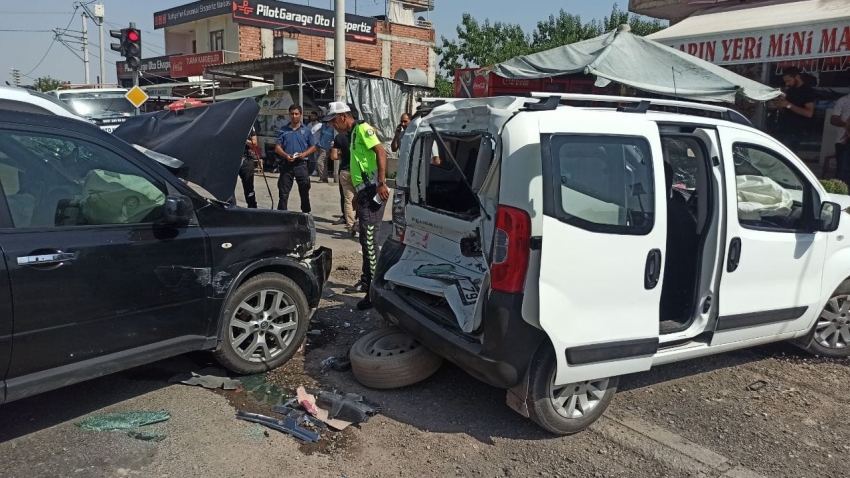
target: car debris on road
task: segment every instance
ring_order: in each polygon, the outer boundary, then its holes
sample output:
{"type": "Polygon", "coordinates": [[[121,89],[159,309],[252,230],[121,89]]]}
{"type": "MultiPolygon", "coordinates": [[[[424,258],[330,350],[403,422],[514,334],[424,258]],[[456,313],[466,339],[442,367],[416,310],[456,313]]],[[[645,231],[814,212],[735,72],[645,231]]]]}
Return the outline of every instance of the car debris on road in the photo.
{"type": "Polygon", "coordinates": [[[148,411],[113,413],[95,415],[76,423],[79,428],[90,431],[102,431],[129,430],[169,420],[171,416],[170,412],[162,410],[152,412],[148,411]]]}
{"type": "Polygon", "coordinates": [[[214,389],[235,390],[240,387],[241,381],[237,379],[232,379],[227,376],[225,371],[221,369],[213,367],[208,367],[196,372],[189,372],[176,375],[169,380],[169,383],[180,383],[192,386],[201,386],[208,389],[214,389]]]}

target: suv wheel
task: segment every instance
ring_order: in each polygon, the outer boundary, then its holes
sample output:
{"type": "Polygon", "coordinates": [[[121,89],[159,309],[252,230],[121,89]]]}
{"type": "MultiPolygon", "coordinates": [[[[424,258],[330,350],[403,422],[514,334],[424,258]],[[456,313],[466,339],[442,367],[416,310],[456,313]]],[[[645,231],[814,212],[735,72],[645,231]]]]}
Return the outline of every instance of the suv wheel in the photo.
{"type": "Polygon", "coordinates": [[[807,335],[794,343],[812,354],[832,358],[844,358],[850,356],[850,282],[841,285],[833,294],[820,314],[813,328],[807,335]]]}
{"type": "Polygon", "coordinates": [[[226,302],[221,321],[221,345],[215,353],[216,359],[229,370],[242,374],[254,374],[267,372],[285,363],[295,354],[305,337],[309,320],[309,307],[305,294],[291,279],[277,273],[263,273],[250,279],[237,288],[226,302]]]}
{"type": "Polygon", "coordinates": [[[531,419],[545,430],[558,435],[568,435],[582,431],[599,418],[607,408],[616,392],[618,377],[599,379],[565,385],[555,385],[556,362],[554,352],[549,345],[545,344],[539,348],[532,362],[529,373],[529,393],[527,405],[531,419]]]}

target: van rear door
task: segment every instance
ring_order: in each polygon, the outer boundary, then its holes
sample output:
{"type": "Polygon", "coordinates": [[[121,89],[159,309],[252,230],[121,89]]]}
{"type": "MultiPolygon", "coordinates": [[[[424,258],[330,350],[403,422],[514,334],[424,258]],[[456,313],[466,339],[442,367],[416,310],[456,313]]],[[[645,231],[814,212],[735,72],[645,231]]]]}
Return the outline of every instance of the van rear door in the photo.
{"type": "Polygon", "coordinates": [[[570,117],[559,115],[557,121],[540,120],[544,194],[541,263],[539,284],[540,324],[551,340],[557,360],[555,383],[560,385],[648,370],[659,343],[659,309],[666,238],[666,185],[659,131],[656,123],[637,117],[630,117],[613,125],[609,113],[597,121],[595,112],[582,112],[570,117]]]}

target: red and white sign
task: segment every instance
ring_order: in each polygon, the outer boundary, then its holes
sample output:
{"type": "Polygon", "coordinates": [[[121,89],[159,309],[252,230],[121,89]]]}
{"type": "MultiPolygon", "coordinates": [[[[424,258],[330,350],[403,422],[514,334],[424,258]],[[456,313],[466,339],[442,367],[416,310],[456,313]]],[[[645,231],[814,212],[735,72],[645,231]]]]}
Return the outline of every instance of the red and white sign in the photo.
{"type": "Polygon", "coordinates": [[[219,65],[224,63],[224,51],[214,51],[216,52],[203,53],[171,57],[170,61],[171,67],[170,73],[172,78],[180,78],[196,76],[202,76],[206,67],[210,66],[219,65]]]}
{"type": "Polygon", "coordinates": [[[708,37],[667,41],[661,40],[662,43],[715,64],[724,65],[834,57],[850,55],[850,21],[844,20],[815,26],[803,26],[748,33],[725,34],[708,37]]]}

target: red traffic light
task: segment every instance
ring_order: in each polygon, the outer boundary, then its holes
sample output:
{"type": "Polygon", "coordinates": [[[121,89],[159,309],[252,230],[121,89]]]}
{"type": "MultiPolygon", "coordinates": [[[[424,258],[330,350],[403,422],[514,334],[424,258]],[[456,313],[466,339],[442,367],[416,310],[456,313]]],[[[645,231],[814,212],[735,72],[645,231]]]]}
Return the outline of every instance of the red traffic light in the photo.
{"type": "Polygon", "coordinates": [[[128,41],[129,40],[133,42],[137,42],[140,40],[140,36],[138,32],[135,30],[129,30],[127,34],[128,41]]]}

